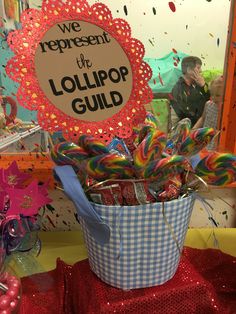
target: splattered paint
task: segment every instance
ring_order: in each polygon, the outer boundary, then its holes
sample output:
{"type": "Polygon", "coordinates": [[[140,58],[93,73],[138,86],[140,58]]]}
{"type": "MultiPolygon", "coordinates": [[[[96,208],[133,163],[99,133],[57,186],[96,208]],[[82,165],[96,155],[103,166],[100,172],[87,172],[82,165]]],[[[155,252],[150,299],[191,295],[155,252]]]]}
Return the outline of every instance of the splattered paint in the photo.
{"type": "MultiPolygon", "coordinates": [[[[159,2],[156,1],[145,10],[147,10],[146,17],[147,15],[146,20],[143,14],[144,14],[142,9],[138,13],[142,20],[143,19],[140,24],[142,26],[147,20],[150,16],[158,23],[159,15],[163,13],[162,12],[157,4],[155,4],[159,2]],[[156,5],[156,7],[153,6],[156,5]]],[[[219,48],[220,44],[222,47],[225,39],[211,27],[210,29],[206,28],[202,34],[203,35],[204,35],[209,38],[207,38],[209,42],[213,43],[213,47],[218,51],[218,48],[216,48],[216,44],[219,48]],[[219,35],[220,39],[216,39],[219,35]],[[212,41],[211,37],[214,38],[212,41]],[[212,33],[209,33],[210,30],[212,33]]],[[[134,3],[134,8],[136,4],[134,1],[130,1],[125,3],[127,4],[123,7],[124,3],[118,8],[120,9],[116,11],[117,5],[114,12],[120,13],[120,15],[127,15],[131,15],[132,11],[132,5],[130,4],[134,3]]],[[[175,17],[181,11],[179,6],[179,10],[175,14],[174,16],[170,11],[171,10],[172,12],[176,12],[176,9],[177,5],[181,5],[180,1],[173,1],[169,2],[169,8],[166,2],[164,5],[165,5],[165,11],[175,17]],[[174,7],[172,8],[171,9],[170,3],[174,7]]],[[[162,46],[161,39],[162,38],[154,37],[159,39],[155,42],[151,39],[149,40],[146,36],[147,50],[147,56],[149,56],[148,53],[148,49],[149,49],[153,51],[155,50],[151,47],[154,47],[154,42],[156,46],[160,47],[162,46]]],[[[183,48],[174,41],[173,43],[168,46],[170,52],[171,48],[171,45],[178,47],[178,50],[182,48],[184,52],[189,53],[189,47],[191,44],[191,48],[193,52],[194,54],[195,52],[195,46],[194,48],[192,40],[190,45],[189,41],[183,48]],[[184,51],[185,48],[188,51],[184,51]]],[[[184,33],[189,36],[189,33],[191,34],[193,28],[191,22],[189,25],[185,25],[187,21],[185,20],[186,21],[182,21],[182,25],[180,24],[182,31],[187,30],[189,31],[185,31],[184,33]]],[[[162,79],[161,75],[159,75],[159,79],[153,80],[154,84],[161,85],[159,84],[164,85],[163,79],[162,79]]],[[[171,30],[169,33],[169,29],[164,32],[165,29],[161,29],[161,36],[164,37],[163,33],[167,35],[171,36],[171,30]]],[[[206,0],[205,2],[213,2],[206,5],[210,9],[217,1],[206,0]]],[[[174,58],[173,65],[175,66],[179,63],[174,58]]],[[[206,54],[204,50],[204,55],[201,56],[202,59],[205,59],[206,54]]],[[[166,42],[170,39],[166,36],[165,35],[165,40],[166,42]]],[[[187,37],[186,36],[186,42],[188,41],[187,40],[191,40],[191,38],[187,37]]],[[[184,1],[183,1],[181,10],[184,6],[185,5],[184,1]]],[[[42,156],[36,155],[37,160],[42,156]]],[[[57,221],[56,223],[54,219],[51,219],[54,221],[55,225],[57,225],[57,221]]],[[[162,56],[158,49],[157,53],[160,53],[160,57],[162,56]]],[[[233,43],[233,44],[236,49],[236,43],[233,43]]],[[[41,148],[40,147],[36,145],[35,146],[39,149],[41,148]]],[[[32,171],[32,168],[29,168],[29,171],[32,171]]],[[[24,149],[24,145],[22,145],[22,149],[24,149]]],[[[170,93],[170,98],[172,97],[173,98],[171,94],[170,93]]],[[[41,153],[43,158],[45,156],[41,153]]],[[[164,84],[167,84],[166,80],[164,84]]],[[[31,122],[35,123],[35,120],[31,122]]],[[[132,25],[132,20],[131,22],[131,27],[132,25]]],[[[158,24],[157,26],[156,24],[157,28],[158,30],[158,24]]],[[[207,60],[211,57],[208,57],[207,59],[207,60]]],[[[4,75],[5,76],[4,72],[2,75],[4,75]]],[[[166,23],[170,23],[169,21],[166,23]]],[[[51,216],[52,212],[50,212],[51,216]]],[[[58,216],[57,214],[57,218],[59,218],[58,216]]],[[[201,2],[204,3],[204,1],[201,2]]],[[[175,54],[174,50],[173,51],[175,54]]],[[[35,167],[34,170],[35,172],[35,167]]],[[[225,213],[224,216],[226,215],[225,213]]]]}
{"type": "Polygon", "coordinates": [[[172,12],[176,12],[176,7],[174,3],[175,2],[169,2],[168,4],[170,9],[172,12]]]}
{"type": "Polygon", "coordinates": [[[218,228],[218,224],[213,217],[208,217],[209,220],[212,221],[216,228],[217,226],[218,228]]]}
{"type": "Polygon", "coordinates": [[[56,229],[56,227],[54,223],[48,214],[47,216],[46,214],[46,217],[54,229],[55,227],[56,229]]]}
{"type": "Polygon", "coordinates": [[[160,74],[159,72],[158,77],[160,82],[163,87],[164,85],[164,83],[160,74]]]}
{"type": "Polygon", "coordinates": [[[149,41],[150,42],[153,47],[154,45],[154,44],[152,40],[150,38],[149,41]]]}

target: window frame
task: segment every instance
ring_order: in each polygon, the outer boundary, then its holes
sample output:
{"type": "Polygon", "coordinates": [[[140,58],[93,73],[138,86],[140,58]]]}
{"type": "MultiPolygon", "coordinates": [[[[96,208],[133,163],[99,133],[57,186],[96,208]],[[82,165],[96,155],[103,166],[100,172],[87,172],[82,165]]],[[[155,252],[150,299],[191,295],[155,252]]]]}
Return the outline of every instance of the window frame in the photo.
{"type": "Polygon", "coordinates": [[[218,150],[224,152],[236,153],[236,0],[231,0],[231,4],[229,22],[228,34],[226,50],[225,58],[224,73],[225,84],[224,97],[224,103],[221,114],[220,120],[221,132],[219,142],[218,150]]]}

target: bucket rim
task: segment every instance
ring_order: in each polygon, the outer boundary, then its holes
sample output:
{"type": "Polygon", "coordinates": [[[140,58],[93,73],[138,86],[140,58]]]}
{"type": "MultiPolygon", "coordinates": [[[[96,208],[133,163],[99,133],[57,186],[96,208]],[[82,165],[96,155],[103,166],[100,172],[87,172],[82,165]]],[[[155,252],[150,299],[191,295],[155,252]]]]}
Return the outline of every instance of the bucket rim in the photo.
{"type": "MultiPolygon", "coordinates": [[[[90,201],[90,204],[96,208],[101,208],[116,209],[117,207],[128,208],[140,208],[140,209],[144,207],[145,206],[150,206],[150,207],[155,205],[159,205],[159,206],[163,203],[161,202],[157,202],[144,204],[138,205],[107,205],[95,203],[90,201]]],[[[173,203],[173,202],[177,203],[188,199],[189,200],[193,200],[195,199],[194,194],[191,194],[183,198],[180,198],[164,202],[164,204],[167,204],[171,202],[173,203]]]]}

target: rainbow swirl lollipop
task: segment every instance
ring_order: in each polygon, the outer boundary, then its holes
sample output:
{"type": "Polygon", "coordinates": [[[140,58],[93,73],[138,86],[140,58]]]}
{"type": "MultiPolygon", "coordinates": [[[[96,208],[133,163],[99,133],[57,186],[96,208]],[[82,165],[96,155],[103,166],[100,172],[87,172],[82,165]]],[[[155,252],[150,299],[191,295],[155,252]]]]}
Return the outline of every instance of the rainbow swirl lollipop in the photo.
{"type": "Polygon", "coordinates": [[[150,161],[160,158],[161,155],[164,148],[166,144],[166,134],[156,129],[153,129],[145,138],[133,153],[133,158],[135,167],[143,167],[147,165],[150,161]]]}
{"type": "Polygon", "coordinates": [[[125,156],[121,156],[120,154],[110,153],[109,154],[105,154],[98,156],[93,157],[85,161],[85,170],[90,177],[98,181],[110,179],[114,178],[119,179],[126,179],[133,178],[134,174],[134,170],[132,164],[125,156]]]}
{"type": "Polygon", "coordinates": [[[50,153],[50,155],[53,161],[56,165],[72,165],[73,167],[73,163],[74,164],[72,160],[66,156],[60,153],[59,154],[57,150],[52,150],[50,153]]]}
{"type": "Polygon", "coordinates": [[[141,143],[148,134],[149,133],[152,131],[154,131],[154,129],[149,125],[143,125],[139,131],[138,136],[136,139],[135,143],[138,145],[141,143]]]}
{"type": "Polygon", "coordinates": [[[71,142],[61,142],[54,146],[53,150],[51,152],[51,156],[53,161],[58,165],[72,165],[76,166],[76,165],[85,159],[88,158],[88,153],[84,151],[84,149],[71,142]]]}
{"type": "Polygon", "coordinates": [[[135,142],[137,138],[138,138],[140,130],[140,127],[136,126],[134,126],[133,129],[132,137],[135,139],[135,142]]]}
{"type": "Polygon", "coordinates": [[[62,153],[68,157],[73,160],[80,161],[84,160],[84,159],[88,158],[89,155],[88,154],[82,147],[80,147],[73,143],[63,142],[65,143],[61,143],[61,144],[58,148],[60,153],[62,153]]]}
{"type": "Polygon", "coordinates": [[[153,128],[157,128],[159,127],[159,123],[157,119],[151,112],[147,112],[145,120],[145,125],[149,125],[150,126],[153,128]]]}
{"type": "Polygon", "coordinates": [[[109,151],[105,144],[101,141],[91,136],[85,135],[81,135],[78,140],[78,143],[80,147],[81,147],[87,152],[92,155],[97,155],[109,153],[109,151]]]}
{"type": "Polygon", "coordinates": [[[178,154],[185,156],[192,156],[200,152],[203,148],[207,146],[216,134],[215,130],[212,128],[204,127],[206,128],[200,128],[191,132],[190,134],[180,146],[178,150],[178,154]]]}
{"type": "Polygon", "coordinates": [[[206,182],[211,185],[222,186],[229,184],[236,181],[236,156],[228,153],[211,152],[198,163],[195,169],[195,174],[202,178],[206,182]]]}
{"type": "Polygon", "coordinates": [[[190,170],[192,168],[191,167],[188,161],[185,157],[177,155],[173,155],[162,159],[156,160],[155,160],[151,162],[141,169],[137,169],[137,172],[140,177],[145,178],[158,178],[158,182],[159,181],[163,183],[167,181],[178,173],[182,173],[186,170],[190,170]]]}
{"type": "Polygon", "coordinates": [[[174,128],[174,129],[171,136],[171,140],[174,144],[177,150],[179,149],[177,148],[181,145],[182,141],[183,143],[190,133],[191,127],[191,123],[190,119],[186,118],[181,120],[180,120],[174,128]]]}
{"type": "Polygon", "coordinates": [[[133,130],[136,136],[135,137],[135,144],[138,145],[139,145],[148,134],[149,132],[153,131],[158,128],[158,121],[154,115],[150,112],[148,112],[146,113],[146,117],[144,123],[144,124],[138,126],[140,127],[134,127],[133,130]]]}

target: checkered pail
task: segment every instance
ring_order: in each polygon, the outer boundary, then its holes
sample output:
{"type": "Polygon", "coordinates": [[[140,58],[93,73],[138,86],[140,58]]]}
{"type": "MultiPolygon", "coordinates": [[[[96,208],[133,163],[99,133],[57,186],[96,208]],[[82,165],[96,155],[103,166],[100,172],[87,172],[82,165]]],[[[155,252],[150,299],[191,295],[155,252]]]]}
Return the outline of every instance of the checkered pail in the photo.
{"type": "MultiPolygon", "coordinates": [[[[79,216],[88,252],[90,266],[94,273],[103,281],[112,286],[125,290],[148,287],[162,284],[171,279],[174,275],[177,269],[187,230],[194,203],[194,195],[181,199],[177,199],[163,203],[154,203],[136,206],[108,206],[91,203],[90,204],[96,213],[101,219],[103,225],[109,226],[110,230],[109,241],[106,243],[99,243],[90,228],[90,224],[86,223],[87,217],[82,217],[78,209],[79,216]]],[[[75,193],[71,197],[76,206],[74,198],[75,193]]]]}

